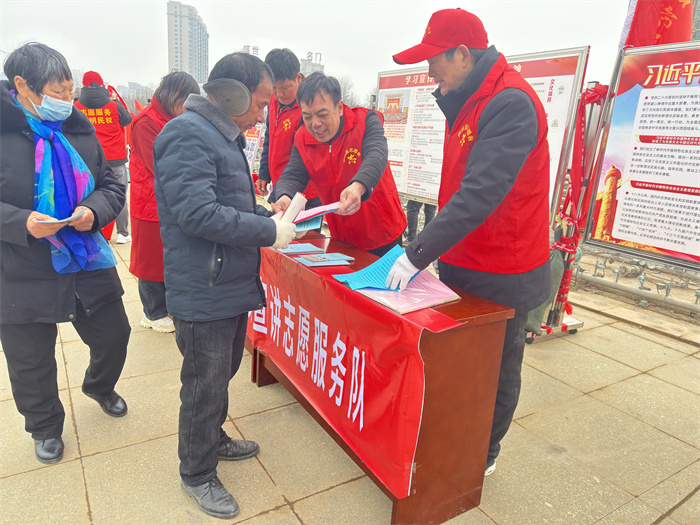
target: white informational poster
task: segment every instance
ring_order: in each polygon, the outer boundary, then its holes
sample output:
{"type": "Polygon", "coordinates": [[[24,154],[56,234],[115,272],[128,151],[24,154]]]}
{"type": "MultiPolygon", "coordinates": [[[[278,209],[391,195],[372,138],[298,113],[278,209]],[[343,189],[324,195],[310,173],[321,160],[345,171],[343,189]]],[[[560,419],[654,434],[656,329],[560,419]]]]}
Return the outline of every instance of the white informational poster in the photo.
{"type": "Polygon", "coordinates": [[[263,146],[264,135],[261,124],[258,124],[254,127],[245,131],[246,143],[245,154],[252,172],[257,172],[254,166],[254,162],[259,148],[263,146]]]}
{"type": "Polygon", "coordinates": [[[642,48],[626,51],[622,59],[608,136],[600,168],[597,191],[593,205],[592,239],[650,253],[696,263],[700,261],[700,43],[652,48],[642,48]]]}
{"type": "MultiPolygon", "coordinates": [[[[445,119],[432,94],[437,86],[427,74],[427,66],[418,68],[379,73],[377,109],[384,114],[385,121],[384,126],[389,148],[389,161],[399,193],[431,202],[436,202],[439,188],[443,146],[445,134],[445,119]]],[[[508,62],[530,83],[542,102],[546,113],[549,129],[548,141],[550,145],[550,205],[556,188],[561,186],[559,182],[566,170],[578,95],[581,91],[587,58],[588,47],[519,56],[507,57],[508,62]]]]}

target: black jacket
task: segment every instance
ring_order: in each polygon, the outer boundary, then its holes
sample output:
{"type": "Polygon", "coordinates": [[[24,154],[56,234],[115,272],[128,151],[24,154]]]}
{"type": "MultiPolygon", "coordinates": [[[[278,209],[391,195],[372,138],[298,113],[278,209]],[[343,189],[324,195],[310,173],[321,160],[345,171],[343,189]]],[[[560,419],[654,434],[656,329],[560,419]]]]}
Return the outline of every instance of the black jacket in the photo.
{"type": "MultiPolygon", "coordinates": [[[[9,85],[7,81],[0,83],[0,323],[20,324],[36,322],[51,323],[72,321],[75,317],[75,296],[79,297],[88,314],[121,297],[123,290],[115,268],[85,272],[59,274],[53,268],[49,245],[29,235],[26,226],[27,220],[34,208],[34,164],[35,150],[33,134],[23,112],[14,102],[9,92],[9,85]]],[[[66,138],[75,148],[90,169],[95,181],[95,190],[79,204],[91,208],[95,217],[93,232],[115,219],[125,203],[125,187],[113,176],[90,121],[75,108],[62,127],[66,138]]]]}
{"type": "Polygon", "coordinates": [[[257,203],[252,179],[244,152],[245,138],[231,118],[204,97],[191,94],[185,104],[185,113],[166,124],[154,142],[154,162],[155,192],[164,250],[164,271],[167,307],[170,314],[184,321],[205,322],[234,317],[243,313],[261,308],[265,303],[265,294],[259,277],[260,247],[273,245],[276,238],[276,226],[268,216],[272,214],[257,203]]]}

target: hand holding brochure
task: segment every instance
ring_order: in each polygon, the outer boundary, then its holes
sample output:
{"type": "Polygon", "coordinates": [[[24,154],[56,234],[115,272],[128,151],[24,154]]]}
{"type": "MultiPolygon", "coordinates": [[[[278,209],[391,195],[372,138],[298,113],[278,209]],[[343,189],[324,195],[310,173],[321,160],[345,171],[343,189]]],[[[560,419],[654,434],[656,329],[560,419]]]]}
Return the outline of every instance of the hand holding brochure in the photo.
{"type": "Polygon", "coordinates": [[[56,220],[37,220],[34,222],[41,224],[48,224],[65,223],[69,223],[74,221],[81,217],[85,213],[85,209],[83,209],[71,216],[64,219],[56,220]]]}
{"type": "Polygon", "coordinates": [[[320,216],[336,211],[339,207],[340,204],[339,201],[328,205],[312,208],[308,210],[304,210],[300,211],[293,222],[300,223],[308,220],[312,218],[320,216]]]}

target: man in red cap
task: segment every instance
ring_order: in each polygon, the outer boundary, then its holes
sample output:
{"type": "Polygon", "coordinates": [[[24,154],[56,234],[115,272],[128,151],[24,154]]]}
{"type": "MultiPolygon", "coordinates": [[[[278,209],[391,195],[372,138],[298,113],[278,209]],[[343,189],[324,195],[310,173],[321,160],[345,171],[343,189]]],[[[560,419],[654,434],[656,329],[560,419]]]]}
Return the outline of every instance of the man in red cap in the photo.
{"type": "MultiPolygon", "coordinates": [[[[128,109],[116,100],[112,100],[100,74],[94,71],[87,71],[83,77],[83,85],[79,99],[74,105],[86,115],[95,128],[97,137],[105,153],[109,166],[123,185],[128,188],[128,177],[126,165],[128,159],[124,128],[131,123],[132,117],[128,109]]],[[[116,220],[117,235],[116,244],[124,244],[132,241],[128,228],[129,218],[128,199],[116,220]]]]}
{"type": "Polygon", "coordinates": [[[439,257],[439,273],[441,281],[513,308],[516,316],[507,322],[495,408],[485,474],[493,473],[501,441],[509,427],[519,399],[527,314],[548,299],[550,288],[548,221],[549,159],[546,116],[543,107],[533,89],[493,46],[489,47],[486,32],[481,21],[473,14],[458,8],[437,11],[430,19],[421,43],[392,57],[399,65],[428,61],[430,75],[440,87],[433,95],[446,118],[446,134],[438,203],[440,211],[409,246],[390,271],[386,285],[403,289],[413,275],[439,257]]]}

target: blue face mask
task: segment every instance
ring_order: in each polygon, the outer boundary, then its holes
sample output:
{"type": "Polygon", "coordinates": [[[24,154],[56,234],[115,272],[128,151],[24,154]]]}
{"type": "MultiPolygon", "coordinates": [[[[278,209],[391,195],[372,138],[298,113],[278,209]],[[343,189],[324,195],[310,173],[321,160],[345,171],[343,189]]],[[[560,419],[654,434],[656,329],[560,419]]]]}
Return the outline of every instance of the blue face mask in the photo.
{"type": "Polygon", "coordinates": [[[42,102],[40,106],[37,106],[29,99],[33,106],[39,118],[44,121],[60,122],[66,120],[71,114],[73,107],[72,101],[67,101],[63,100],[43,94],[42,97],[42,102]]]}

